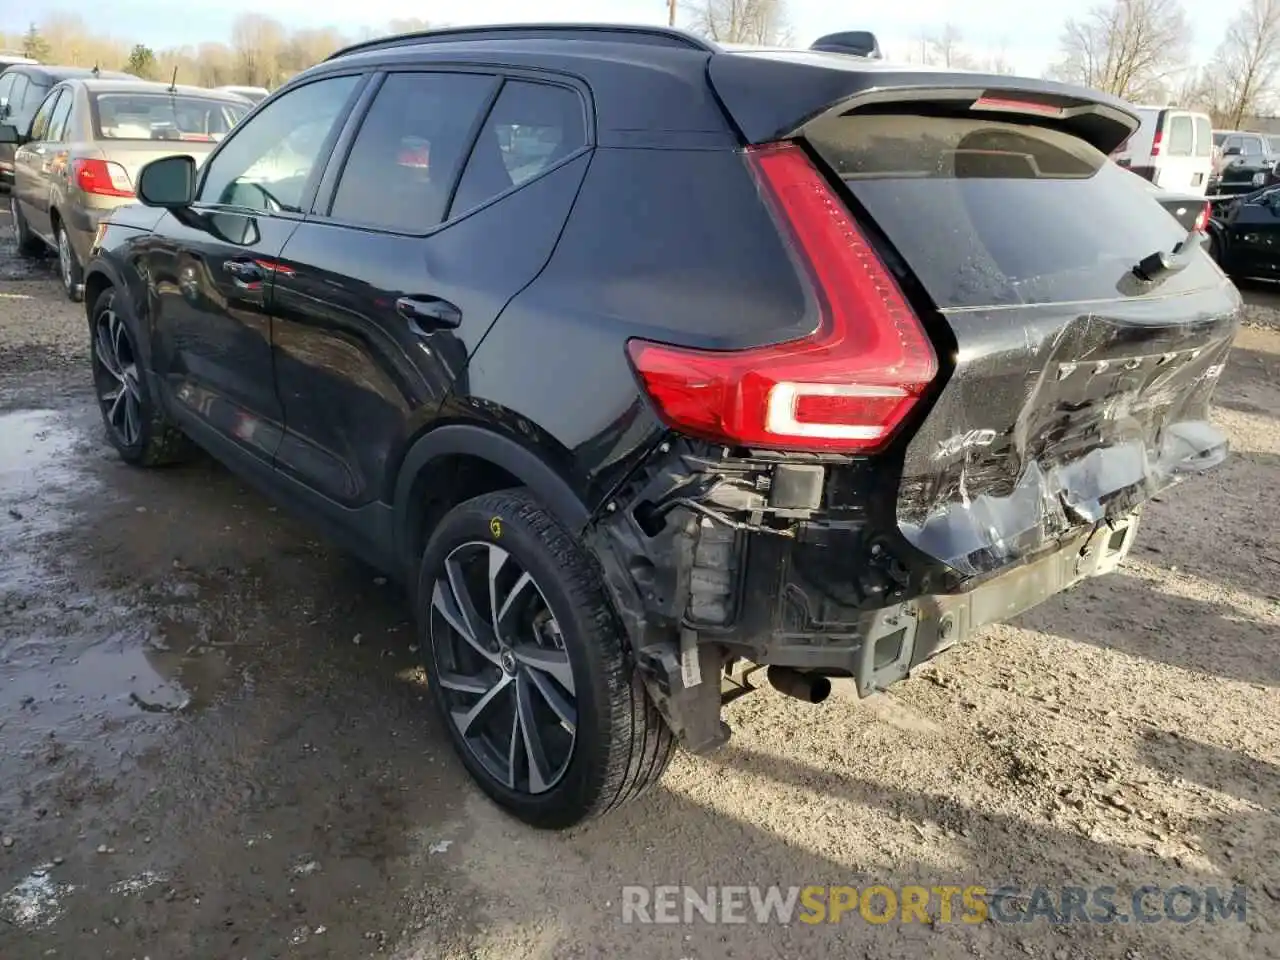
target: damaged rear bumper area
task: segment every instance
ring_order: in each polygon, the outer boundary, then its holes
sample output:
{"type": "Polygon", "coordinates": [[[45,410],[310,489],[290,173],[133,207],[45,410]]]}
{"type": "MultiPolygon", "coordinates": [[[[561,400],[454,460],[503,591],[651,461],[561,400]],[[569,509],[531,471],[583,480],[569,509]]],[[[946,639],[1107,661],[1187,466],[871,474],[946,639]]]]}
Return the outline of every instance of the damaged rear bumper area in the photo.
{"type": "Polygon", "coordinates": [[[724,742],[729,732],[720,719],[720,705],[751,688],[732,667],[740,661],[770,667],[770,680],[784,692],[816,701],[830,684],[814,685],[821,677],[850,678],[863,697],[905,678],[913,667],[960,641],[978,627],[1016,615],[1082,579],[1113,570],[1132,547],[1138,523],[1138,510],[1077,528],[1024,559],[987,576],[965,576],[914,549],[898,532],[892,500],[879,505],[867,490],[887,490],[891,486],[859,475],[859,465],[836,457],[716,460],[698,446],[667,443],[630,486],[612,500],[588,534],[634,645],[636,664],[654,699],[688,750],[707,750],[724,742]]]}

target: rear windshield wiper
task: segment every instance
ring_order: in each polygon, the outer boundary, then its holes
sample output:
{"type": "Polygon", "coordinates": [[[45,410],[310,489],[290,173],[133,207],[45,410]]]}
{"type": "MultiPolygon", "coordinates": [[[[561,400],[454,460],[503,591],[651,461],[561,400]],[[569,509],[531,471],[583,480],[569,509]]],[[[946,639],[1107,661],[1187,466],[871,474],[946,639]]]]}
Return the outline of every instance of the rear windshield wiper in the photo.
{"type": "Polygon", "coordinates": [[[1193,230],[1188,232],[1187,237],[1170,251],[1159,250],[1149,255],[1132,267],[1130,272],[1140,280],[1149,283],[1156,283],[1184,269],[1191,261],[1197,242],[1197,232],[1193,230]]]}

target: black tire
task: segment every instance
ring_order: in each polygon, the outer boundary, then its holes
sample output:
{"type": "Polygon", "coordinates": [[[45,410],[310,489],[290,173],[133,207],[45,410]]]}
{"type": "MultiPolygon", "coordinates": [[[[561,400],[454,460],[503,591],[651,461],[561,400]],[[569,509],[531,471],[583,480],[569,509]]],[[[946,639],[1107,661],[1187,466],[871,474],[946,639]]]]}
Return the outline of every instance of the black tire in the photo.
{"type": "Polygon", "coordinates": [[[55,240],[59,262],[59,274],[68,298],[73,302],[81,302],[84,298],[84,278],[83,267],[79,260],[65,227],[61,222],[57,220],[55,228],[55,240]]]}
{"type": "Polygon", "coordinates": [[[138,325],[114,288],[108,288],[95,300],[90,323],[90,351],[95,390],[108,438],[125,462],[139,466],[154,467],[181,462],[189,457],[193,448],[186,436],[168,420],[150,393],[143,362],[135,347],[140,342],[138,325]],[[129,411],[129,403],[135,403],[133,415],[129,411]]]}
{"type": "MultiPolygon", "coordinates": [[[[485,494],[457,506],[444,517],[430,537],[419,570],[417,620],[434,702],[463,764],[488,796],[520,820],[539,828],[562,829],[603,814],[641,795],[664,774],[674,748],[674,738],[629,662],[625,632],[611,606],[596,563],[580,543],[524,489],[485,494]],[[500,680],[510,672],[510,720],[493,689],[481,695],[487,680],[469,692],[458,686],[459,652],[473,654],[436,596],[436,589],[449,590],[446,561],[480,550],[479,562],[493,569],[493,548],[505,557],[498,564],[515,563],[505,576],[527,573],[533,592],[532,607],[544,602],[554,643],[546,649],[535,617],[533,630],[518,630],[492,611],[496,606],[506,611],[520,587],[509,590],[507,602],[484,601],[491,618],[484,631],[536,639],[532,645],[512,640],[513,647],[567,658],[574,689],[555,685],[555,693],[568,696],[575,711],[571,745],[556,781],[544,777],[539,791],[532,775],[534,751],[527,738],[518,738],[519,692],[545,689],[548,675],[526,667],[526,659],[502,653],[497,667],[483,663],[488,654],[473,658],[500,680]],[[489,697],[495,716],[480,725],[500,732],[511,727],[507,778],[501,780],[482,758],[484,743],[475,748],[464,736],[454,715],[489,697]],[[521,783],[517,753],[522,743],[524,777],[521,783]],[[521,669],[535,684],[521,688],[521,669]],[[490,630],[490,623],[501,619],[500,630],[490,630]]],[[[528,693],[525,704],[536,700],[553,722],[543,730],[562,739],[568,727],[547,712],[553,699],[528,693]]],[[[538,733],[544,761],[551,761],[552,751],[538,733]]],[[[488,756],[501,764],[501,741],[488,756]]],[[[497,598],[500,587],[489,585],[489,596],[497,598]]],[[[452,609],[456,615],[462,609],[453,598],[452,609]]],[[[494,654],[507,647],[494,645],[494,654]]]]}
{"type": "Polygon", "coordinates": [[[10,191],[10,210],[18,253],[25,257],[36,257],[44,254],[44,245],[30,230],[19,206],[16,194],[11,186],[10,191]]]}

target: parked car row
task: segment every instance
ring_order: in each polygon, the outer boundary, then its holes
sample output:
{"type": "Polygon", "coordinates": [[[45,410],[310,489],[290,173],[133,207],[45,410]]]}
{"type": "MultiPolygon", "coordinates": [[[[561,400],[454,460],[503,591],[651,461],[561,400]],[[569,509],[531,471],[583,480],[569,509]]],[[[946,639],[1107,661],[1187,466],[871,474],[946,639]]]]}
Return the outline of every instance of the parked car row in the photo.
{"type": "Polygon", "coordinates": [[[83,270],[100,221],[114,208],[134,202],[137,173],[147,161],[179,152],[200,160],[251,110],[251,102],[238,93],[142,81],[130,75],[71,68],[19,65],[0,74],[0,176],[10,187],[9,203],[20,252],[33,256],[47,247],[57,253],[62,281],[72,300],[82,296],[83,270]]]}

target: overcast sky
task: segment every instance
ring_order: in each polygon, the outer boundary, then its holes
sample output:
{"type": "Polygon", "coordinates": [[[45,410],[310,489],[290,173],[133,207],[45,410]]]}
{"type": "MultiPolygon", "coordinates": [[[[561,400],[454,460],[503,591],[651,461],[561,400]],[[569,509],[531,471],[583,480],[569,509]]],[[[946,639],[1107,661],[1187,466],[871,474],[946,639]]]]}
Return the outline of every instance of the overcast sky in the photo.
{"type": "MultiPolygon", "coordinates": [[[[665,23],[667,0],[415,0],[362,0],[355,4],[325,3],[309,0],[119,0],[97,5],[60,0],[0,0],[0,30],[22,30],[30,19],[56,10],[78,13],[89,23],[102,14],[107,33],[158,47],[229,38],[231,23],[238,13],[251,10],[268,13],[291,28],[335,26],[351,32],[363,24],[380,25],[393,18],[414,16],[452,24],[562,20],[665,23]]],[[[950,22],[961,30],[965,44],[984,53],[1004,47],[1010,60],[1022,72],[1039,74],[1054,56],[1063,19],[1085,12],[1096,0],[1061,0],[1035,9],[1028,0],[886,0],[862,4],[848,0],[788,0],[795,41],[803,46],[825,33],[843,29],[872,29],[890,56],[900,57],[918,41],[919,34],[950,22]]],[[[1195,59],[1207,59],[1220,39],[1224,26],[1224,10],[1236,4],[1191,0],[1185,2],[1195,30],[1195,59]]]]}

